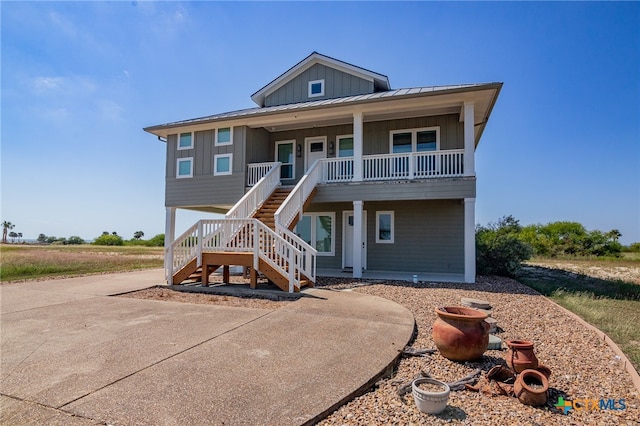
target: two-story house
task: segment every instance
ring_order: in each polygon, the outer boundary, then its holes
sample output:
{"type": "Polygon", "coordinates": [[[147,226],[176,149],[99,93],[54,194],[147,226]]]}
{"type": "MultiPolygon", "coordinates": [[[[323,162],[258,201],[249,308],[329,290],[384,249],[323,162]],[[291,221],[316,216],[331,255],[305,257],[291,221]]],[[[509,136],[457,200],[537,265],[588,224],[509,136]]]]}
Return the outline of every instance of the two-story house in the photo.
{"type": "Polygon", "coordinates": [[[318,274],[349,270],[354,278],[361,278],[363,271],[409,272],[423,279],[473,283],[475,279],[475,205],[476,195],[475,152],[503,83],[490,83],[393,89],[384,75],[314,52],[251,96],[257,107],[148,127],[144,129],[166,143],[166,265],[168,282],[178,283],[197,270],[206,282],[211,271],[223,265],[241,265],[251,268],[252,286],[259,271],[285,290],[296,291],[303,285],[312,285],[318,274]],[[175,238],[175,209],[185,209],[226,214],[224,219],[200,221],[175,238]]]}

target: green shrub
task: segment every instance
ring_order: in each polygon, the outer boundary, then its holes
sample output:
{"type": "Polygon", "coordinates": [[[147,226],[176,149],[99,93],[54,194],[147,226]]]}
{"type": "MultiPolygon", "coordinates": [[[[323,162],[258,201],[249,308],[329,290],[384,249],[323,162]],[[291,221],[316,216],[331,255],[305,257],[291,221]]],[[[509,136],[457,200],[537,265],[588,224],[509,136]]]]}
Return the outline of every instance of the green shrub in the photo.
{"type": "Polygon", "coordinates": [[[67,239],[66,238],[65,244],[70,245],[76,245],[85,244],[85,240],[78,236],[72,236],[67,239]]]}
{"type": "Polygon", "coordinates": [[[148,245],[152,247],[163,247],[164,245],[165,235],[163,234],[157,234],[152,238],[148,241],[148,245]]]}
{"type": "Polygon", "coordinates": [[[496,224],[490,224],[486,226],[478,226],[476,229],[476,265],[478,274],[485,275],[497,275],[513,277],[520,267],[522,261],[529,259],[533,253],[531,246],[518,237],[522,229],[518,221],[511,216],[501,218],[496,224]]]}
{"type": "Polygon", "coordinates": [[[95,239],[93,243],[95,245],[119,246],[122,246],[124,243],[123,239],[120,236],[116,235],[107,234],[103,234],[95,239]]]}

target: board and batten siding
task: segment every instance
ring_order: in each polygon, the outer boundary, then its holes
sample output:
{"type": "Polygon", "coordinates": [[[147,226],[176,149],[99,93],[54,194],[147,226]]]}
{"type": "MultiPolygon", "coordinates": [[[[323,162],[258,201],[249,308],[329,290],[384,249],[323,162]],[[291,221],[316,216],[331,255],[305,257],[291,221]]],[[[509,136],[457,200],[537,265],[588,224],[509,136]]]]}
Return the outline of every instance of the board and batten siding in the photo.
{"type": "Polygon", "coordinates": [[[177,135],[170,135],[167,139],[167,154],[165,200],[165,206],[170,207],[214,206],[235,204],[244,193],[245,171],[245,163],[244,159],[246,131],[246,127],[233,127],[233,145],[214,146],[215,129],[194,132],[194,148],[184,150],[177,150],[177,135]],[[214,155],[233,153],[232,174],[223,176],[213,176],[213,169],[214,155]],[[176,178],[176,168],[177,158],[193,157],[193,178],[176,178]]]}
{"type": "MultiPolygon", "coordinates": [[[[462,200],[415,200],[413,201],[387,201],[365,202],[363,208],[367,214],[367,231],[366,240],[368,269],[385,271],[464,274],[464,208],[462,200]],[[394,244],[376,243],[376,215],[377,211],[394,211],[394,244]]],[[[317,267],[321,269],[338,269],[342,268],[343,232],[343,211],[353,211],[353,203],[319,203],[313,202],[305,212],[335,212],[335,256],[317,256],[317,267]]]]}
{"type": "Polygon", "coordinates": [[[373,93],[374,91],[374,82],[338,70],[321,64],[315,64],[269,95],[265,99],[265,107],[280,105],[310,101],[373,93]],[[309,81],[324,80],[324,96],[308,97],[308,85],[309,81]]]}
{"type": "Polygon", "coordinates": [[[445,115],[429,116],[370,122],[365,122],[363,126],[363,155],[385,154],[389,153],[390,141],[390,132],[394,130],[399,130],[432,127],[440,127],[440,150],[459,149],[464,149],[464,124],[459,122],[459,114],[449,114],[445,115]]]}

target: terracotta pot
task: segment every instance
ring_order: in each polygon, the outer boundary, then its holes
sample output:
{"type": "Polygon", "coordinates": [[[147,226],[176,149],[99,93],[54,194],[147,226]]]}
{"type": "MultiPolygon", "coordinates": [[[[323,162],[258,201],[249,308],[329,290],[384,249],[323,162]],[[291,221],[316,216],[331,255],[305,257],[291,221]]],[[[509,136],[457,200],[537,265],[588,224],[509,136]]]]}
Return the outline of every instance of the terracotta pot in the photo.
{"type": "Polygon", "coordinates": [[[480,357],[487,349],[489,341],[489,324],[484,321],[487,317],[487,315],[474,309],[462,307],[442,307],[435,310],[438,317],[434,323],[432,335],[436,346],[440,352],[442,356],[454,361],[467,361],[474,360],[480,357]]]}
{"type": "Polygon", "coordinates": [[[516,396],[522,404],[535,406],[547,404],[548,378],[540,372],[536,370],[527,369],[521,372],[517,378],[513,388],[516,396]]]}
{"type": "Polygon", "coordinates": [[[517,373],[519,373],[527,369],[536,369],[538,366],[538,360],[533,351],[534,343],[526,340],[511,340],[506,342],[508,349],[506,356],[506,361],[508,366],[517,373]]]}

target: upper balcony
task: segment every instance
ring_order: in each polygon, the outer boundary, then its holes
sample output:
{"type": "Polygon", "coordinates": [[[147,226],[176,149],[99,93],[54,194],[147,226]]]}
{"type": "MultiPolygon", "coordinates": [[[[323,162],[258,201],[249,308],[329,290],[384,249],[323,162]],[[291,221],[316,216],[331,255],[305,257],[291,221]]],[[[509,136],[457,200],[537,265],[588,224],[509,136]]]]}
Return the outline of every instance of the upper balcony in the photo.
{"type": "MultiPolygon", "coordinates": [[[[320,169],[318,183],[325,184],[383,181],[398,181],[460,177],[464,176],[464,149],[394,154],[363,155],[360,169],[362,177],[358,176],[353,157],[335,158],[327,158],[318,160],[320,169]]],[[[276,163],[249,163],[247,173],[247,186],[252,186],[266,174],[276,163]]]]}

